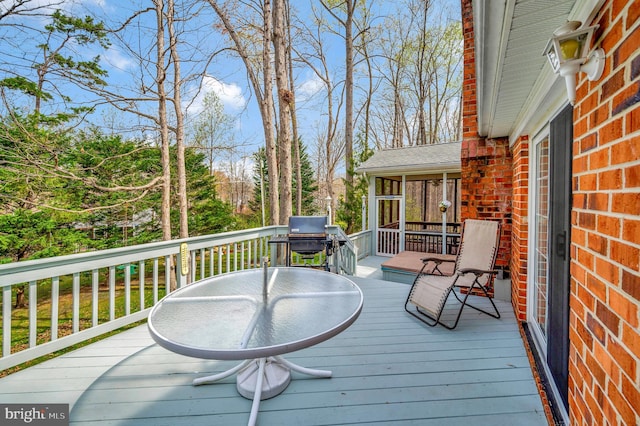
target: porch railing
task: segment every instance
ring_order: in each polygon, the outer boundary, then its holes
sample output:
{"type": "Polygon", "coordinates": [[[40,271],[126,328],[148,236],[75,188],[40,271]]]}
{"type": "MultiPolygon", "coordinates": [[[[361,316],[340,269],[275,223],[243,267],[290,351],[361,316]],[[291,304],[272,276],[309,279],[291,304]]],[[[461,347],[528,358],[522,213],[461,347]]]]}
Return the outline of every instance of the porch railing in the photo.
{"type": "MultiPolygon", "coordinates": [[[[144,319],[153,305],[168,292],[194,281],[226,272],[260,267],[261,258],[272,255],[268,242],[272,236],[287,234],[287,226],[273,226],[262,228],[168,241],[66,256],[0,265],[0,287],[2,291],[2,322],[0,371],[144,319]]],[[[332,225],[327,232],[347,240],[329,262],[339,271],[348,274],[355,274],[358,251],[353,241],[344,234],[341,228],[332,225]]]]}

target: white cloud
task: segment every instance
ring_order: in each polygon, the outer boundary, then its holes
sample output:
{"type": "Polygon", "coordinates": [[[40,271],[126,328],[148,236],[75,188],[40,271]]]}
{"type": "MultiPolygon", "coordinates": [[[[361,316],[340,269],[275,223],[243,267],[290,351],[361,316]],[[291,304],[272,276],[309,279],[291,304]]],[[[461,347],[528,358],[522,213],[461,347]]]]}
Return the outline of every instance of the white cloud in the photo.
{"type": "Polygon", "coordinates": [[[227,84],[216,79],[216,78],[209,76],[204,76],[202,86],[203,92],[214,92],[225,106],[235,110],[243,108],[246,104],[246,100],[243,95],[242,90],[237,84],[227,84]]]}
{"type": "Polygon", "coordinates": [[[128,69],[134,66],[134,62],[129,58],[123,55],[120,50],[111,46],[106,52],[101,55],[101,58],[110,66],[121,71],[128,69]]]}
{"type": "Polygon", "coordinates": [[[245,107],[247,101],[242,92],[242,88],[236,84],[229,84],[222,82],[211,76],[204,76],[200,90],[197,94],[195,89],[189,90],[194,97],[188,106],[189,113],[198,114],[203,108],[203,101],[206,94],[212,92],[216,94],[226,109],[236,111],[245,107]]]}
{"type": "Polygon", "coordinates": [[[306,80],[299,84],[296,90],[297,101],[304,101],[309,99],[319,92],[324,89],[325,85],[322,81],[317,75],[313,74],[312,77],[306,80]]]}

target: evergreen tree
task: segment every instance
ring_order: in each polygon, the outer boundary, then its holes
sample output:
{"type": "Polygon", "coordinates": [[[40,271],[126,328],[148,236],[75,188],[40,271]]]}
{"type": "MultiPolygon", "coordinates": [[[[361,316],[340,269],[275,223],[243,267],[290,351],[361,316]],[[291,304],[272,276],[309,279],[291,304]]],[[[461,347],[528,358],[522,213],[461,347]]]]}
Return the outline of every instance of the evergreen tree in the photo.
{"type": "MultiPolygon", "coordinates": [[[[268,196],[269,185],[266,164],[266,156],[264,148],[260,148],[253,156],[255,165],[253,178],[254,186],[254,194],[253,198],[249,203],[249,207],[254,213],[250,221],[256,226],[262,226],[261,212],[262,208],[261,183],[262,181],[262,192],[265,196],[264,210],[265,212],[265,224],[269,223],[268,211],[269,213],[268,196]]],[[[306,146],[300,142],[300,154],[302,181],[302,211],[293,213],[297,215],[315,215],[320,213],[316,199],[318,187],[314,174],[313,167],[306,151],[306,146]]],[[[293,193],[296,193],[298,182],[294,175],[293,182],[293,193]]]]}
{"type": "Polygon", "coordinates": [[[368,181],[365,175],[355,175],[355,169],[362,163],[372,156],[374,152],[364,141],[362,133],[357,134],[357,145],[359,149],[357,149],[353,160],[350,164],[350,172],[354,177],[353,184],[350,184],[345,178],[346,198],[341,195],[340,200],[336,213],[336,224],[341,226],[347,234],[355,232],[358,227],[362,222],[362,196],[368,195],[368,181]]]}

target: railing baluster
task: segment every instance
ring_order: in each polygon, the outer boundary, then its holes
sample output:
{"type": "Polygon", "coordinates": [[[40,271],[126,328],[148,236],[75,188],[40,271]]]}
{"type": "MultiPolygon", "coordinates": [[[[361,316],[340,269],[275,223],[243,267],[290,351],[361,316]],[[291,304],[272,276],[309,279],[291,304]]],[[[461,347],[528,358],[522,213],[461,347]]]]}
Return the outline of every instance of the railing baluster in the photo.
{"type": "Polygon", "coordinates": [[[165,258],[165,294],[169,294],[170,292],[171,278],[171,255],[166,255],[165,258]]]}
{"type": "Polygon", "coordinates": [[[205,248],[201,248],[200,251],[200,279],[204,279],[205,277],[206,254],[206,252],[205,248]]]}
{"type": "Polygon", "coordinates": [[[92,326],[97,326],[99,321],[99,307],[98,305],[99,301],[99,270],[95,268],[92,272],[92,326]]]}
{"type": "Polygon", "coordinates": [[[51,341],[57,340],[58,336],[58,324],[59,302],[59,278],[59,276],[52,277],[52,282],[51,305],[51,341]]]}
{"type": "Polygon", "coordinates": [[[238,262],[237,264],[238,258],[238,245],[239,244],[235,243],[233,245],[233,263],[234,267],[233,270],[236,271],[238,270],[238,262]]]}
{"type": "Polygon", "coordinates": [[[159,290],[159,262],[158,258],[154,258],[153,263],[153,275],[152,279],[153,287],[153,302],[154,304],[158,302],[159,290]]]}
{"type": "Polygon", "coordinates": [[[77,333],[79,330],[79,321],[80,291],[80,273],[74,273],[73,276],[72,299],[72,327],[73,333],[77,333]]]}
{"type": "Polygon", "coordinates": [[[115,266],[110,266],[109,269],[109,316],[111,322],[115,319],[115,301],[116,279],[116,270],[115,266]]]}
{"type": "Polygon", "coordinates": [[[245,269],[245,241],[243,241],[241,242],[240,261],[240,269],[243,270],[245,269]]]}
{"type": "Polygon", "coordinates": [[[2,353],[3,357],[8,356],[11,352],[11,341],[12,329],[11,325],[12,297],[12,286],[5,286],[2,293],[3,295],[2,300],[3,310],[3,336],[2,353]]]}
{"type": "Polygon", "coordinates": [[[141,311],[145,309],[145,262],[140,260],[139,265],[139,292],[140,308],[139,310],[141,311]]]}
{"type": "Polygon", "coordinates": [[[229,272],[230,270],[230,264],[231,266],[230,259],[231,253],[230,246],[231,248],[230,244],[227,244],[226,247],[226,271],[224,272],[229,272]]]}
{"type": "Polygon", "coordinates": [[[130,315],[131,311],[131,264],[127,262],[124,266],[125,296],[125,314],[126,316],[130,315]]]}
{"type": "Polygon", "coordinates": [[[222,256],[223,250],[222,246],[218,246],[218,274],[221,274],[222,272],[222,256]]]}
{"type": "Polygon", "coordinates": [[[37,281],[31,281],[29,284],[29,347],[35,347],[37,343],[37,281]]]}
{"type": "Polygon", "coordinates": [[[210,277],[214,275],[214,249],[212,246],[209,250],[209,272],[208,277],[210,277]]]}

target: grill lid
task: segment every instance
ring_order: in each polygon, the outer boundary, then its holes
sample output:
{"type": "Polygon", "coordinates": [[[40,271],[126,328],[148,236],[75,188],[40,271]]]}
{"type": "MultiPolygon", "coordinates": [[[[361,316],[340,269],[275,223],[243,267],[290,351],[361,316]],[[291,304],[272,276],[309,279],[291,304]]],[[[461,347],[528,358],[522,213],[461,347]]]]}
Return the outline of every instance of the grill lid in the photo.
{"type": "Polygon", "coordinates": [[[293,237],[324,237],[326,234],[327,216],[291,216],[289,219],[289,235],[293,237]]]}

